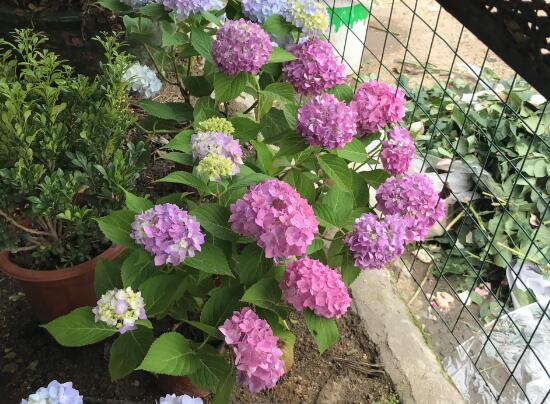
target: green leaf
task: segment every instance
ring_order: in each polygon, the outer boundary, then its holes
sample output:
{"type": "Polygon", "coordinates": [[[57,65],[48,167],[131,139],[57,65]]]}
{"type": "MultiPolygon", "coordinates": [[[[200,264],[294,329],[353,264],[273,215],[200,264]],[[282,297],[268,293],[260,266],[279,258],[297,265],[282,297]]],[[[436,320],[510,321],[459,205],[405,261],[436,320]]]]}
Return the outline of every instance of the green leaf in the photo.
{"type": "Polygon", "coordinates": [[[268,32],[277,35],[287,35],[294,29],[295,29],[293,25],[288,22],[281,15],[275,14],[270,16],[267,20],[262,26],[263,29],[268,32]]]}
{"type": "Polygon", "coordinates": [[[323,198],[322,203],[332,209],[339,225],[338,227],[342,227],[347,222],[354,207],[354,201],[352,193],[345,192],[338,188],[331,188],[323,198]]]}
{"type": "Polygon", "coordinates": [[[186,258],[185,264],[191,267],[210,274],[214,274],[225,275],[233,277],[233,275],[223,252],[220,248],[212,244],[202,244],[200,252],[197,252],[195,256],[186,258]]]}
{"type": "Polygon", "coordinates": [[[191,149],[190,142],[193,131],[191,130],[185,130],[176,134],[173,138],[168,144],[162,147],[163,149],[176,150],[187,154],[191,154],[191,149]]]}
{"type": "Polygon", "coordinates": [[[377,188],[390,177],[389,173],[382,169],[372,169],[374,170],[361,172],[359,174],[366,183],[374,188],[377,188]]]}
{"type": "Polygon", "coordinates": [[[353,89],[347,84],[340,84],[327,91],[329,93],[335,95],[336,98],[341,101],[346,101],[344,102],[349,103],[353,97],[354,93],[353,89]]]}
{"type": "Polygon", "coordinates": [[[182,376],[189,375],[196,371],[199,366],[198,360],[196,354],[191,348],[188,340],[183,336],[176,332],[169,332],[162,335],[153,342],[141,364],[137,369],[148,371],[153,373],[170,375],[175,376],[182,376]]]}
{"type": "Polygon", "coordinates": [[[192,120],[193,114],[193,108],[188,103],[165,103],[148,100],[141,100],[139,104],[146,112],[155,117],[167,120],[172,120],[178,122],[178,123],[185,122],[192,120]]]}
{"type": "Polygon", "coordinates": [[[277,155],[280,156],[284,156],[293,155],[305,150],[308,146],[305,142],[302,136],[293,130],[289,130],[282,133],[279,140],[272,143],[279,145],[280,149],[277,155]]]}
{"type": "Polygon", "coordinates": [[[337,186],[346,191],[351,192],[352,184],[352,175],[350,170],[347,166],[346,162],[342,159],[332,154],[324,154],[320,156],[319,155],[318,160],[320,165],[324,172],[335,182],[337,186]]]}
{"type": "Polygon", "coordinates": [[[293,103],[288,103],[283,106],[283,113],[288,125],[291,129],[296,127],[297,119],[297,115],[299,108],[299,106],[293,103]]]}
{"type": "Polygon", "coordinates": [[[226,372],[224,377],[223,377],[218,385],[218,388],[216,389],[212,404],[228,404],[230,400],[232,394],[231,394],[236,383],[236,375],[234,367],[230,367],[228,372],[226,372]]]}
{"type": "Polygon", "coordinates": [[[251,285],[272,272],[273,270],[273,262],[265,257],[263,250],[254,243],[252,244],[248,244],[239,255],[238,264],[235,269],[238,276],[242,283],[246,285],[251,285]]]}
{"type": "Polygon", "coordinates": [[[291,61],[296,59],[296,57],[288,52],[282,48],[278,47],[274,47],[271,55],[267,63],[281,63],[291,61]]]}
{"type": "Polygon", "coordinates": [[[231,230],[229,222],[230,212],[228,208],[212,203],[207,203],[209,204],[200,205],[194,208],[190,212],[191,215],[196,216],[201,226],[205,229],[213,236],[222,240],[233,241],[239,236],[231,230]]]}
{"type": "Polygon", "coordinates": [[[339,336],[338,328],[335,319],[327,319],[327,318],[314,315],[308,308],[304,312],[304,316],[308,330],[314,337],[321,355],[323,353],[336,342],[339,336]]]}
{"type": "Polygon", "coordinates": [[[303,197],[311,204],[315,201],[315,189],[313,180],[306,174],[296,169],[290,169],[283,179],[286,182],[290,185],[303,197]]]}
{"type": "Polygon", "coordinates": [[[183,84],[190,94],[196,97],[209,96],[214,89],[210,81],[203,76],[188,76],[186,77],[182,77],[183,84]]]}
{"type": "Polygon", "coordinates": [[[141,249],[136,249],[131,252],[131,254],[123,261],[120,272],[123,288],[130,287],[135,290],[138,290],[141,284],[153,276],[158,274],[160,272],[155,267],[153,263],[153,258],[148,253],[141,249]]]}
{"type": "Polygon", "coordinates": [[[208,119],[212,117],[220,117],[221,115],[216,104],[215,100],[209,97],[202,97],[197,100],[195,105],[194,114],[194,122],[198,123],[208,119]]]}
{"type": "Polygon", "coordinates": [[[183,171],[178,171],[170,174],[163,178],[158,180],[158,182],[165,182],[181,184],[187,185],[192,187],[198,190],[199,192],[204,193],[208,192],[207,185],[198,177],[190,173],[183,171]]]}
{"type": "Polygon", "coordinates": [[[115,244],[123,245],[129,247],[135,247],[134,240],[130,237],[131,229],[131,225],[134,220],[135,213],[129,210],[120,210],[112,212],[107,216],[97,219],[99,227],[103,233],[109,240],[115,244]]]}
{"type": "Polygon", "coordinates": [[[200,322],[208,324],[217,327],[227,319],[239,306],[239,298],[242,291],[240,284],[235,286],[229,286],[213,289],[210,293],[210,297],[203,306],[200,317],[200,322]]]}
{"type": "Polygon", "coordinates": [[[273,278],[264,278],[259,281],[247,289],[241,299],[241,301],[259,306],[260,307],[270,310],[282,317],[286,317],[286,310],[282,308],[279,304],[281,300],[281,292],[278,281],[273,278]]]}
{"type": "Polygon", "coordinates": [[[220,382],[226,375],[226,374],[231,372],[231,366],[220,354],[202,353],[202,352],[197,355],[199,364],[198,368],[194,373],[190,375],[191,380],[195,385],[201,389],[211,392],[216,390],[220,382]]]}
{"type": "Polygon", "coordinates": [[[91,307],[86,306],[78,308],[66,315],[58,318],[42,326],[49,332],[60,345],[68,347],[81,347],[99,342],[117,333],[116,329],[107,325],[106,323],[100,321],[96,323],[91,307]]]}
{"type": "Polygon", "coordinates": [[[282,103],[294,102],[294,90],[291,84],[285,83],[275,82],[277,83],[272,83],[267,86],[261,93],[267,93],[271,95],[275,99],[282,103]]]}
{"type": "Polygon", "coordinates": [[[328,206],[322,203],[319,203],[313,206],[315,214],[318,220],[320,225],[324,227],[329,227],[340,228],[343,224],[338,219],[333,207],[328,206]]]}
{"type": "Polygon", "coordinates": [[[217,328],[207,324],[196,321],[183,320],[186,322],[186,323],[202,331],[207,335],[213,338],[218,339],[223,339],[221,334],[217,328]]]}
{"type": "Polygon", "coordinates": [[[109,290],[122,287],[122,283],[120,269],[120,265],[117,263],[108,261],[104,259],[99,259],[96,266],[94,277],[94,286],[97,298],[99,298],[105,293],[109,290]]]}
{"type": "Polygon", "coordinates": [[[193,166],[194,161],[192,155],[184,153],[178,152],[171,152],[161,155],[161,159],[172,161],[178,164],[180,164],[186,166],[193,166]]]}
{"type": "Polygon", "coordinates": [[[358,277],[362,270],[358,268],[354,265],[353,259],[350,254],[346,252],[342,257],[341,272],[343,282],[344,282],[348,288],[353,282],[358,277]]]}
{"type": "Polygon", "coordinates": [[[125,202],[126,206],[129,210],[133,212],[138,213],[142,212],[151,208],[155,205],[152,202],[145,198],[139,197],[125,190],[124,189],[125,197],[125,202]]]}
{"type": "Polygon", "coordinates": [[[265,143],[257,142],[259,141],[252,140],[251,143],[256,150],[256,155],[258,167],[267,174],[270,174],[272,171],[273,159],[273,155],[265,143]]]}
{"type": "Polygon", "coordinates": [[[97,0],[97,3],[103,7],[117,13],[126,12],[131,10],[131,7],[123,3],[119,0],[97,0]]]}
{"type": "Polygon", "coordinates": [[[197,28],[191,28],[191,43],[195,50],[209,62],[213,63],[212,55],[211,53],[213,41],[213,37],[209,34],[197,28]]]}
{"type": "Polygon", "coordinates": [[[309,255],[314,253],[322,249],[323,249],[324,244],[322,240],[317,238],[315,238],[312,243],[312,244],[309,245],[307,249],[307,254],[309,255]]]}
{"type": "Polygon", "coordinates": [[[219,102],[225,102],[230,101],[238,97],[245,89],[247,84],[255,79],[248,73],[244,72],[232,76],[219,72],[214,75],[214,87],[216,99],[219,102]]]}
{"type": "Polygon", "coordinates": [[[150,317],[161,316],[168,310],[174,299],[182,278],[180,276],[169,274],[164,274],[152,277],[144,281],[139,287],[145,303],[147,314],[150,317]]]}
{"type": "Polygon", "coordinates": [[[117,338],[110,349],[109,367],[109,371],[112,380],[116,380],[125,377],[134,371],[144,359],[146,354],[154,340],[153,330],[141,327],[133,331],[124,333],[117,338]]]}
{"type": "Polygon", "coordinates": [[[349,161],[355,162],[362,163],[367,161],[368,155],[366,152],[365,146],[357,138],[353,138],[351,142],[345,145],[343,149],[337,151],[338,156],[343,158],[349,161]]]}
{"type": "Polygon", "coordinates": [[[139,13],[143,15],[150,16],[148,17],[161,18],[166,17],[168,13],[166,8],[161,4],[155,3],[149,3],[139,9],[139,13]]]}
{"type": "Polygon", "coordinates": [[[235,128],[235,138],[239,139],[242,142],[247,142],[256,137],[260,130],[260,124],[249,118],[245,116],[238,116],[230,118],[230,121],[235,128]]]}
{"type": "Polygon", "coordinates": [[[267,175],[262,173],[257,173],[253,173],[247,174],[242,173],[236,176],[234,180],[230,185],[228,189],[232,189],[242,187],[247,187],[253,184],[259,183],[271,177],[267,175]]]}

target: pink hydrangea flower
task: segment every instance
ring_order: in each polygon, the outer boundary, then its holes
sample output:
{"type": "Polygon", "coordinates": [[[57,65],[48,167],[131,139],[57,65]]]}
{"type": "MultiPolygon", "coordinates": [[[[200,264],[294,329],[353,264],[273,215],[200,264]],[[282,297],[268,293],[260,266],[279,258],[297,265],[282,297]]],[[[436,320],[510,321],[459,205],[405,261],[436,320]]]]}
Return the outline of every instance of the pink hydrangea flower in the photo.
{"type": "Polygon", "coordinates": [[[264,249],[266,258],[284,258],[304,255],[308,246],[312,243],[315,234],[318,230],[318,222],[311,207],[289,184],[278,180],[271,179],[253,187],[240,199],[230,206],[231,212],[230,221],[235,232],[254,237],[260,247],[264,249]]]}
{"type": "Polygon", "coordinates": [[[386,215],[396,214],[411,219],[406,230],[406,235],[405,239],[406,243],[410,243],[414,241],[421,241],[425,239],[430,229],[437,221],[441,221],[445,216],[445,204],[435,189],[433,184],[429,177],[421,173],[414,173],[400,177],[391,177],[382,184],[377,191],[377,208],[386,215]]]}
{"type": "Polygon", "coordinates": [[[346,243],[353,257],[356,266],[364,270],[375,269],[382,269],[386,264],[404,253],[404,245],[405,231],[408,225],[408,219],[395,215],[387,215],[382,219],[378,218],[375,214],[367,213],[358,218],[354,224],[352,232],[346,236],[346,243]]]}
{"type": "Polygon", "coordinates": [[[293,46],[287,50],[298,59],[285,63],[283,69],[284,79],[291,83],[297,92],[306,95],[317,95],[328,89],[345,82],[345,67],[336,57],[332,46],[329,42],[316,38],[297,45],[293,46]]]}
{"type": "Polygon", "coordinates": [[[388,134],[388,140],[382,141],[382,150],[380,156],[384,169],[393,175],[399,175],[407,172],[414,157],[415,148],[414,141],[409,132],[406,128],[398,127],[393,127],[388,134]]]}
{"type": "Polygon", "coordinates": [[[214,61],[220,70],[229,75],[236,75],[242,72],[246,72],[256,74],[260,69],[268,60],[272,51],[272,45],[269,36],[258,24],[242,19],[238,20],[226,20],[225,24],[220,28],[218,32],[212,48],[212,54],[214,61]]]}
{"type": "Polygon", "coordinates": [[[397,122],[403,118],[405,114],[405,98],[402,90],[384,83],[373,80],[361,85],[357,90],[350,105],[358,114],[358,125],[359,133],[363,135],[373,133],[381,129],[387,124],[397,122]]]}
{"type": "Polygon", "coordinates": [[[316,145],[325,147],[328,149],[341,149],[352,140],[357,131],[356,120],[356,115],[352,108],[348,107],[345,102],[340,102],[333,94],[323,94],[316,97],[298,111],[297,122],[297,128],[309,145],[316,145]]]}
{"type": "Polygon", "coordinates": [[[278,347],[278,337],[274,336],[271,328],[265,320],[259,318],[248,306],[239,311],[234,312],[232,317],[226,320],[219,329],[225,338],[225,342],[232,347],[235,355],[235,363],[238,373],[237,378],[240,383],[246,385],[251,392],[257,392],[274,387],[284,373],[284,363],[281,358],[283,353],[278,347]]]}
{"type": "Polygon", "coordinates": [[[136,242],[144,247],[146,251],[154,255],[154,261],[157,266],[166,264],[179,265],[188,256],[193,257],[197,251],[201,251],[201,246],[204,242],[204,234],[201,232],[199,223],[195,217],[191,216],[184,210],[173,204],[157,205],[146,211],[135,216],[135,220],[132,224],[132,231],[131,236],[136,242]]]}
{"type": "Polygon", "coordinates": [[[328,318],[338,318],[345,314],[351,303],[351,299],[347,288],[338,272],[317,260],[307,258],[303,258],[289,264],[286,269],[284,276],[280,284],[284,299],[298,311],[303,311],[305,307],[310,309],[318,316],[322,316],[328,318]]]}

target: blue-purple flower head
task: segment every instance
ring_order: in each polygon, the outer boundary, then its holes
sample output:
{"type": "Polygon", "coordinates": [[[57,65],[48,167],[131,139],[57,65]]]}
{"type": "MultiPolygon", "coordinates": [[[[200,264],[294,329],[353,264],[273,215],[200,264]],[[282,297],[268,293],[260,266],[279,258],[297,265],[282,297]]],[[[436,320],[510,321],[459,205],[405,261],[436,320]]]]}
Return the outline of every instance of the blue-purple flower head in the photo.
{"type": "Polygon", "coordinates": [[[22,399],[21,404],[83,404],[83,396],[79,394],[78,390],[74,388],[72,382],[59,383],[57,380],[53,380],[45,387],[40,387],[36,392],[32,394],[26,399],[22,399]]]}
{"type": "Polygon", "coordinates": [[[239,142],[231,136],[221,132],[199,132],[192,135],[191,140],[191,147],[194,158],[200,161],[211,155],[215,155],[227,158],[231,160],[234,166],[233,174],[236,174],[240,172],[240,167],[243,163],[242,158],[243,153],[239,142]]]}
{"type": "Polygon", "coordinates": [[[321,1],[309,0],[288,0],[284,9],[284,16],[286,20],[297,27],[302,29],[303,34],[308,37],[320,37],[328,31],[330,24],[330,19],[325,5],[321,1]]]}
{"type": "Polygon", "coordinates": [[[131,237],[148,252],[154,256],[155,265],[159,266],[165,264],[178,265],[188,257],[193,257],[197,251],[201,251],[201,246],[204,242],[204,235],[201,231],[199,222],[185,211],[173,204],[160,204],[142,213],[137,214],[133,223],[131,237]]]}
{"type": "Polygon", "coordinates": [[[103,322],[109,326],[117,329],[120,334],[137,329],[136,320],[146,320],[145,304],[140,292],[133,291],[129,286],[125,289],[112,289],[103,294],[92,311],[95,316],[95,322],[103,322]]]}
{"type": "Polygon", "coordinates": [[[222,9],[224,7],[224,3],[220,0],[157,0],[167,8],[176,11],[177,19],[186,19],[191,15],[209,11],[214,10],[222,9]]]}
{"type": "Polygon", "coordinates": [[[245,16],[253,21],[264,24],[270,16],[277,14],[283,14],[286,4],[286,0],[242,0],[242,9],[245,16]]]}
{"type": "Polygon", "coordinates": [[[241,19],[239,20],[227,20],[218,32],[212,48],[212,54],[214,61],[219,69],[224,73],[230,75],[236,75],[242,72],[246,72],[256,74],[260,69],[268,60],[272,52],[272,45],[269,35],[256,23],[241,19]]]}

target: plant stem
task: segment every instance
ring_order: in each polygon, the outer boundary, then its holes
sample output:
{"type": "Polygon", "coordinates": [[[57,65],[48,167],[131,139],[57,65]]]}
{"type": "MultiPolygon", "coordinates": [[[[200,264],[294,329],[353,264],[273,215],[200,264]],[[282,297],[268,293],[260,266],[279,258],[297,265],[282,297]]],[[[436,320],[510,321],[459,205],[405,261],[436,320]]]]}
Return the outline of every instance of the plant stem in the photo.
{"type": "Polygon", "coordinates": [[[14,219],[7,214],[7,213],[0,209],[0,216],[4,217],[7,221],[15,227],[26,232],[30,234],[44,236],[51,237],[52,235],[51,233],[43,231],[32,229],[22,225],[19,223],[14,219]]]}
{"type": "Polygon", "coordinates": [[[178,83],[177,82],[173,82],[169,80],[168,79],[158,65],[153,56],[147,44],[144,44],[144,47],[150,58],[153,64],[159,75],[163,80],[169,84],[174,85],[178,85],[178,83]]]}

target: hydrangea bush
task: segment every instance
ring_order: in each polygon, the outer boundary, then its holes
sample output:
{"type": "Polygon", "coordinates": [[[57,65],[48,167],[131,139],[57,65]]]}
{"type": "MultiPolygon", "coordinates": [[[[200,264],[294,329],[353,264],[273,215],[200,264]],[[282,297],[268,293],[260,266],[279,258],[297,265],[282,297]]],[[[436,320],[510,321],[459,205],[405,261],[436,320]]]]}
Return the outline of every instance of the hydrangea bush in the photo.
{"type": "Polygon", "coordinates": [[[227,402],[235,382],[255,392],[273,388],[291,365],[295,339],[286,321],[291,309],[302,315],[322,354],[338,339],[337,319],[345,315],[351,303],[350,285],[362,270],[379,269],[403,253],[406,244],[422,240],[443,213],[443,203],[426,175],[409,173],[414,150],[412,137],[399,125],[406,102],[400,90],[372,80],[360,87],[355,97],[329,45],[321,36],[324,8],[314,1],[275,2],[229,1],[224,10],[195,11],[186,19],[171,6],[151,3],[124,18],[130,36],[137,33],[131,18],[141,18],[141,27],[160,25],[163,39],[148,36],[145,30],[138,36],[152,55],[159,76],[180,86],[182,101],[165,105],[148,99],[140,104],[153,120],[180,130],[160,152],[179,168],[158,181],[170,183],[179,191],[154,201],[127,193],[126,208],[99,219],[100,227],[112,242],[126,247],[125,255],[113,263],[98,266],[95,282],[99,301],[97,308],[81,308],[45,326],[62,345],[81,346],[118,335],[111,348],[109,369],[114,380],[138,369],[164,375],[187,376],[198,388],[214,393],[214,402],[227,402]],[[283,34],[302,44],[285,49],[271,41],[283,34]],[[245,92],[253,99],[243,110],[234,109],[233,101],[245,92]],[[186,75],[199,54],[203,67],[200,75],[186,75]],[[369,205],[369,194],[379,187],[376,206],[369,205]],[[381,146],[367,149],[370,142],[382,138],[381,146]],[[299,104],[300,93],[313,96],[299,104]],[[300,75],[309,82],[307,89],[299,81],[300,75]],[[385,169],[371,169],[381,160],[385,169]]]}

